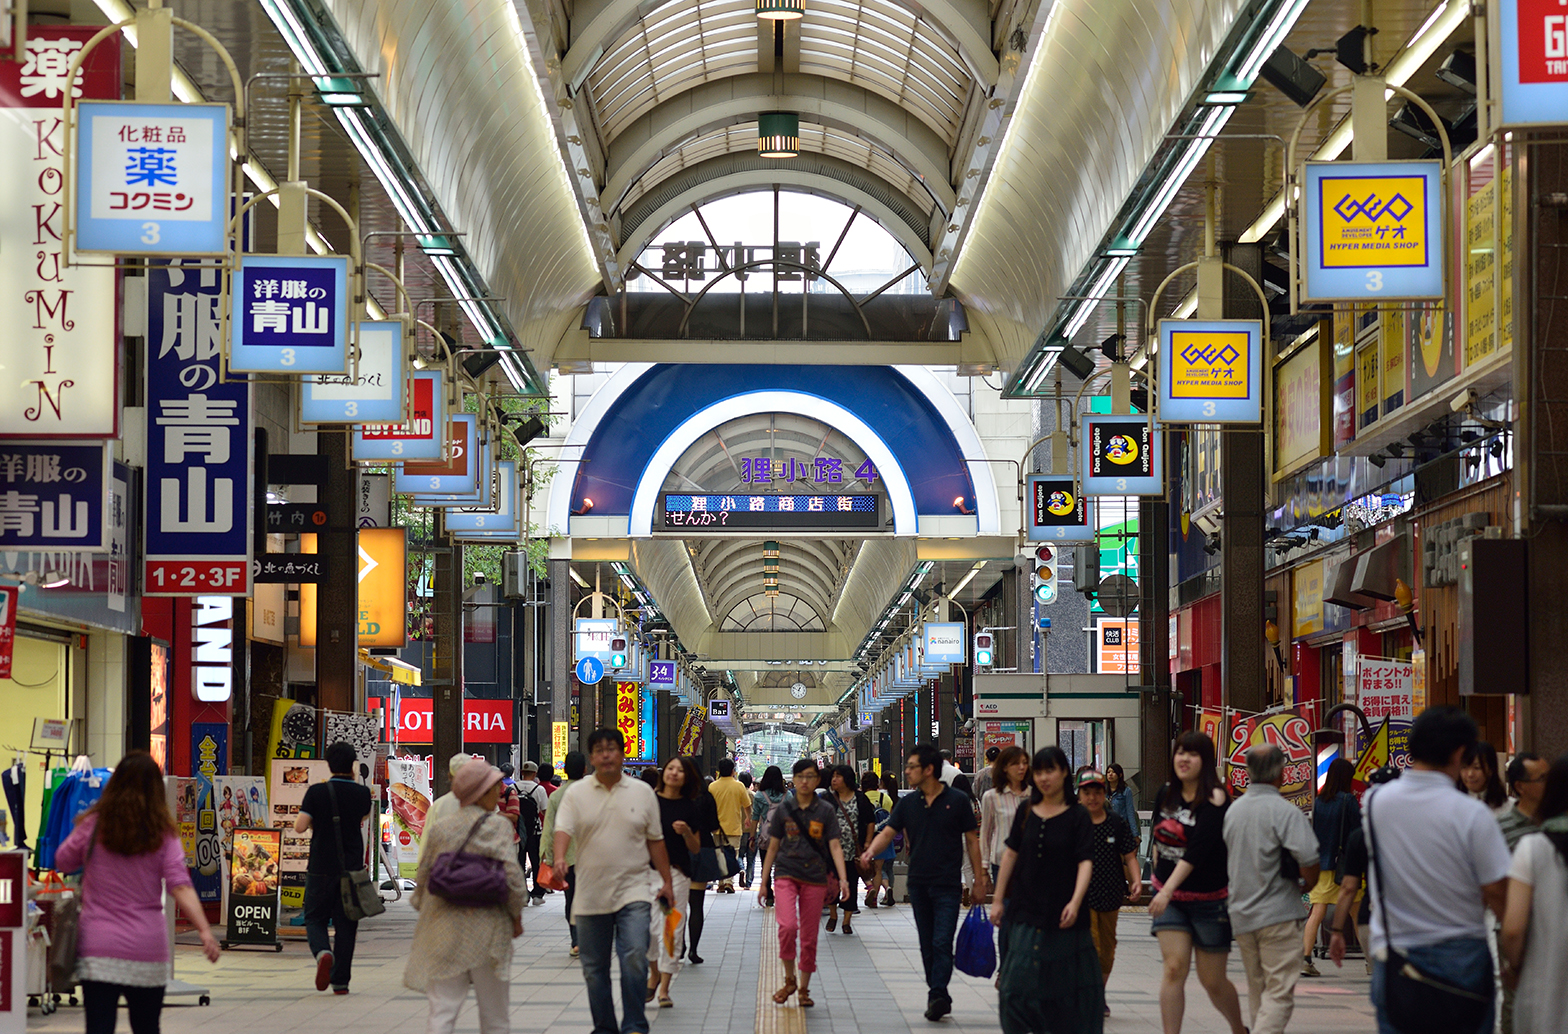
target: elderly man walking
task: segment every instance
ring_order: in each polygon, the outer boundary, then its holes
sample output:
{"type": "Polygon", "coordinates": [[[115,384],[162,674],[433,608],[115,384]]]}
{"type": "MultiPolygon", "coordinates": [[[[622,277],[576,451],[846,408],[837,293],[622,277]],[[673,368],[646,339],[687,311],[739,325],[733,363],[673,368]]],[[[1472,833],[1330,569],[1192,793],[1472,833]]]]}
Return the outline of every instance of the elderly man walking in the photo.
{"type": "Polygon", "coordinates": [[[1246,793],[1231,805],[1224,819],[1223,836],[1228,854],[1230,923],[1247,973],[1252,1034],[1282,1034],[1293,1012],[1293,992],[1300,974],[1300,947],[1306,911],[1302,903],[1303,885],[1314,885],[1319,875],[1318,841],[1304,813],[1280,795],[1285,758],[1278,746],[1258,744],[1245,753],[1250,783],[1246,793]]]}

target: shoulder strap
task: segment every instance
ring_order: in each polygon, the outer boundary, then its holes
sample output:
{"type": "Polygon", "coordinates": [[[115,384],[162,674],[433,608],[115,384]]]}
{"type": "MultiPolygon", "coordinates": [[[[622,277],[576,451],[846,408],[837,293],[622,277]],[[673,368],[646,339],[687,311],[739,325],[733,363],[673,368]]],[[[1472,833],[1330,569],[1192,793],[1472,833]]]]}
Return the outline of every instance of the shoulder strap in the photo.
{"type": "Polygon", "coordinates": [[[330,776],[326,783],[331,804],[335,835],[334,840],[340,864],[340,869],[347,872],[346,853],[343,848],[341,818],[338,811],[335,795],[335,789],[332,785],[330,776]]]}
{"type": "Polygon", "coordinates": [[[830,873],[833,871],[833,865],[828,847],[824,841],[810,835],[808,824],[805,820],[805,813],[800,807],[796,797],[792,794],[784,798],[783,804],[794,819],[801,836],[808,841],[822,858],[830,873]]]}
{"type": "MultiPolygon", "coordinates": [[[[1370,804],[1373,794],[1368,796],[1365,806],[1365,825],[1367,844],[1372,871],[1376,876],[1378,885],[1375,896],[1376,900],[1375,904],[1381,917],[1384,930],[1386,948],[1392,949],[1392,932],[1389,924],[1385,900],[1387,889],[1381,870],[1375,839],[1375,830],[1370,812],[1370,804]]],[[[1373,890],[1368,886],[1367,893],[1372,894],[1373,890]]]]}
{"type": "Polygon", "coordinates": [[[490,818],[492,813],[486,812],[479,817],[473,825],[462,843],[457,850],[457,853],[462,853],[472,838],[486,821],[490,818]]]}

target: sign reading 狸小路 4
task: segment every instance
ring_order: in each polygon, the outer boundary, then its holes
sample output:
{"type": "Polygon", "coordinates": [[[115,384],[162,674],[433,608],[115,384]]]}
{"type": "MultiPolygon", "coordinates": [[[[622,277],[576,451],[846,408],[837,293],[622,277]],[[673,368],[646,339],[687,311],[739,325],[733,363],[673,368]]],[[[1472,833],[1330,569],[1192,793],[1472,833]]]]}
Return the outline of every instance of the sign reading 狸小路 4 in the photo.
{"type": "Polygon", "coordinates": [[[1445,286],[1444,203],[1440,160],[1375,162],[1307,162],[1303,196],[1305,301],[1374,301],[1398,299],[1443,299],[1445,286]]]}
{"type": "Polygon", "coordinates": [[[1263,332],[1260,321],[1230,320],[1220,321],[1162,320],[1160,324],[1158,417],[1162,423],[1260,423],[1262,419],[1263,332]]]}
{"type": "Polygon", "coordinates": [[[348,301],[349,261],[348,257],[251,256],[243,257],[232,281],[229,369],[236,371],[294,374],[348,373],[349,311],[348,301]]]}
{"type": "Polygon", "coordinates": [[[85,101],[78,105],[74,194],[75,250],[123,255],[192,256],[222,255],[225,251],[229,214],[228,106],[223,104],[150,104],[110,101],[85,101]]]}
{"type": "Polygon", "coordinates": [[[1509,127],[1568,124],[1568,7],[1559,0],[1499,0],[1486,6],[1496,48],[1492,64],[1501,71],[1501,126],[1509,127]]]}

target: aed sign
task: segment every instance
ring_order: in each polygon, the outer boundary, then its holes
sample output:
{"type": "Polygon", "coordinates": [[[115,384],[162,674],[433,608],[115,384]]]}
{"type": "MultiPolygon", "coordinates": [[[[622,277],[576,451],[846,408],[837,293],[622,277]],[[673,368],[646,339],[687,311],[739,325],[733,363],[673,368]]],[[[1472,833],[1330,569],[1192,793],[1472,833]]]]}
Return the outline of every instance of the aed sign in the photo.
{"type": "Polygon", "coordinates": [[[1501,79],[1501,122],[1505,127],[1568,124],[1568,6],[1559,0],[1499,0],[1487,6],[1497,46],[1501,79]]]}
{"type": "Polygon", "coordinates": [[[244,256],[233,278],[229,368],[236,371],[295,374],[320,373],[344,374],[348,372],[348,298],[349,258],[343,257],[244,256]]]}
{"type": "Polygon", "coordinates": [[[1090,542],[1095,540],[1096,530],[1090,516],[1090,500],[1087,495],[1076,491],[1071,478],[1042,475],[1026,475],[1027,537],[1031,541],[1074,542],[1090,542]]]}
{"type": "Polygon", "coordinates": [[[153,104],[89,100],[78,105],[74,198],[76,250],[139,256],[223,255],[230,213],[228,180],[228,106],[224,104],[153,104]]]}
{"type": "Polygon", "coordinates": [[[1263,330],[1260,321],[1161,320],[1159,327],[1159,387],[1158,414],[1162,423],[1261,423],[1263,412],[1263,330]]]}
{"type": "Polygon", "coordinates": [[[1081,422],[1081,491],[1088,495],[1163,495],[1163,469],[1156,433],[1145,418],[1132,416],[1084,416],[1081,422]]]}
{"type": "Polygon", "coordinates": [[[194,698],[202,703],[222,703],[231,699],[233,678],[232,648],[233,644],[233,596],[197,596],[192,602],[192,666],[191,685],[194,698]]]}
{"type": "Polygon", "coordinates": [[[1341,162],[1307,162],[1303,203],[1304,243],[1305,301],[1437,299],[1444,298],[1443,198],[1440,160],[1369,163],[1341,162]]]}

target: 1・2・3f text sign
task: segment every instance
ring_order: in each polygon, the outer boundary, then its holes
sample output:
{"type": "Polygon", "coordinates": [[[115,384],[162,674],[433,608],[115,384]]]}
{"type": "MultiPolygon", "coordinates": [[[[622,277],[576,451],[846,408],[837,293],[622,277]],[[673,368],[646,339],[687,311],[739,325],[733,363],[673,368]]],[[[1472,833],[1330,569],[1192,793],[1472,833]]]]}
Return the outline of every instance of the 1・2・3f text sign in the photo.
{"type": "Polygon", "coordinates": [[[1160,326],[1158,415],[1162,423],[1261,423],[1263,410],[1263,333],[1260,321],[1161,320],[1160,326]]]}
{"type": "Polygon", "coordinates": [[[132,255],[219,255],[224,253],[230,207],[228,185],[228,106],[220,104],[144,104],[132,102],[83,102],[78,108],[75,198],[75,248],[80,251],[132,255]]]}
{"type": "Polygon", "coordinates": [[[1444,197],[1440,162],[1423,160],[1373,163],[1339,162],[1307,162],[1303,197],[1305,301],[1440,299],[1445,296],[1444,197]]]}

